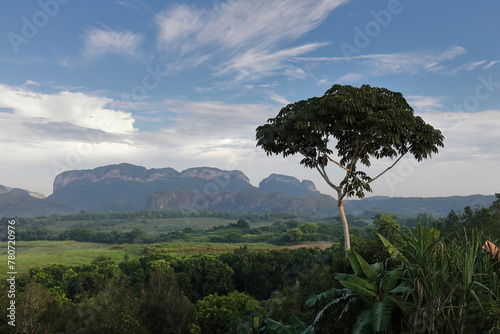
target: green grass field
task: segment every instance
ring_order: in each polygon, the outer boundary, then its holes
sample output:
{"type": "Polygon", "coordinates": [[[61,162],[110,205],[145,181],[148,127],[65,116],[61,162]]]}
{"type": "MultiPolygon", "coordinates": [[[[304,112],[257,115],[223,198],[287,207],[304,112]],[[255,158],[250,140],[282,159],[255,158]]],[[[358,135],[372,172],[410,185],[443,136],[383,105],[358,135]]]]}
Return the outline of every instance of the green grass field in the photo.
{"type": "MultiPolygon", "coordinates": [[[[131,246],[128,248],[114,249],[108,244],[68,241],[28,241],[26,242],[16,242],[16,257],[15,261],[17,274],[22,274],[27,273],[30,268],[42,266],[46,266],[50,264],[58,264],[73,265],[88,264],[97,257],[102,256],[109,257],[116,261],[121,261],[127,252],[131,258],[138,255],[137,245],[131,246]]],[[[0,278],[5,278],[7,270],[7,261],[5,261],[0,270],[0,278]]],[[[7,260],[7,248],[4,244],[4,248],[0,250],[0,257],[7,260]]]]}
{"type": "MultiPolygon", "coordinates": [[[[51,264],[78,265],[89,264],[96,258],[100,256],[110,258],[117,262],[121,262],[126,254],[131,258],[139,256],[145,247],[156,248],[161,248],[176,256],[191,256],[199,254],[213,254],[217,255],[226,252],[230,252],[245,245],[251,250],[267,250],[287,248],[282,246],[276,246],[265,243],[252,243],[248,244],[228,243],[193,242],[175,242],[147,245],[129,244],[114,245],[98,243],[67,241],[26,241],[16,243],[16,270],[18,274],[24,274],[28,272],[30,268],[47,266],[51,264]]],[[[7,248],[5,243],[3,243],[4,247],[0,250],[0,258],[5,259],[2,266],[0,266],[0,279],[6,279],[8,270],[7,267],[7,248]]],[[[328,248],[332,243],[324,242],[317,242],[302,246],[328,248]]],[[[288,248],[297,248],[302,245],[288,246],[288,248]]]]}

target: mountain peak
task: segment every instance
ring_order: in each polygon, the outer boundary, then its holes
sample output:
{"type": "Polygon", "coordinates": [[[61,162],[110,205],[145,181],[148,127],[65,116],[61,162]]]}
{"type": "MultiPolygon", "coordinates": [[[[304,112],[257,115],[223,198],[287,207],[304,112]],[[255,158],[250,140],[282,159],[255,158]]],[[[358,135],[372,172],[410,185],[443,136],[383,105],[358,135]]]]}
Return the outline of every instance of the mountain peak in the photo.
{"type": "Polygon", "coordinates": [[[18,188],[14,188],[1,185],[0,186],[0,194],[7,194],[7,193],[20,195],[25,196],[29,196],[41,199],[45,198],[45,195],[41,194],[42,193],[33,192],[29,190],[18,188]]]}
{"type": "Polygon", "coordinates": [[[192,177],[204,179],[208,180],[213,179],[219,178],[230,179],[238,179],[248,183],[250,183],[249,179],[243,172],[236,170],[227,171],[212,167],[193,167],[195,168],[190,168],[183,171],[179,174],[179,177],[192,177]]]}
{"type": "Polygon", "coordinates": [[[152,169],[147,169],[144,167],[126,163],[122,163],[120,164],[98,167],[91,170],[74,170],[63,172],[56,176],[53,186],[54,192],[72,182],[79,180],[84,180],[92,182],[99,182],[108,179],[120,179],[128,181],[147,182],[151,182],[157,180],[165,179],[180,174],[172,168],[152,169]]]}
{"type": "Polygon", "coordinates": [[[296,178],[292,176],[285,175],[279,174],[271,174],[269,177],[261,181],[259,185],[259,189],[264,192],[269,193],[276,193],[278,192],[286,194],[293,197],[303,197],[312,195],[319,194],[313,182],[309,180],[300,181],[296,178]]]}

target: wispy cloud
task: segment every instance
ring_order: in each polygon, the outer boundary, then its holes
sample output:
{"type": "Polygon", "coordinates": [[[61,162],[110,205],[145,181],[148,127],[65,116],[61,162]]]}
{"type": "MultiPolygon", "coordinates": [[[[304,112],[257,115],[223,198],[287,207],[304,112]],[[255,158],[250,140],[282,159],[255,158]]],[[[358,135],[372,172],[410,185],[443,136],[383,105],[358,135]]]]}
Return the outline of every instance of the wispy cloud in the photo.
{"type": "Polygon", "coordinates": [[[356,81],[367,76],[396,75],[402,74],[411,75],[416,75],[426,73],[435,73],[445,75],[456,75],[461,72],[479,69],[488,69],[495,65],[500,60],[491,61],[483,60],[470,62],[455,66],[449,63],[468,51],[460,46],[452,46],[444,49],[435,49],[423,51],[392,53],[394,54],[380,54],[362,55],[350,57],[296,57],[298,61],[315,63],[318,62],[343,63],[353,63],[353,65],[359,67],[359,71],[346,74],[339,79],[341,81],[356,81]]]}
{"type": "Polygon", "coordinates": [[[341,77],[337,80],[340,83],[344,83],[349,82],[358,81],[364,77],[364,75],[360,73],[349,73],[341,77]]]}
{"type": "Polygon", "coordinates": [[[425,72],[444,72],[446,67],[442,64],[446,61],[451,60],[467,52],[463,47],[458,46],[454,46],[441,51],[415,52],[407,52],[391,54],[385,54],[365,55],[353,57],[362,65],[369,69],[369,73],[373,75],[396,74],[408,74],[413,75],[425,72]]]}
{"type": "Polygon", "coordinates": [[[238,73],[237,80],[241,80],[247,78],[254,79],[275,74],[281,74],[289,77],[302,78],[307,74],[303,69],[296,65],[296,61],[293,61],[294,57],[310,52],[326,44],[324,43],[315,43],[281,50],[275,52],[271,52],[267,50],[252,49],[234,58],[222,65],[222,69],[216,73],[217,76],[234,72],[238,73]]]}
{"type": "Polygon", "coordinates": [[[211,61],[213,66],[218,69],[217,73],[237,72],[239,79],[255,76],[264,76],[269,73],[276,74],[277,70],[286,75],[285,70],[289,70],[288,74],[293,76],[294,70],[284,64],[288,60],[323,46],[323,43],[312,43],[300,46],[288,47],[286,46],[321,24],[330,12],[346,0],[326,0],[312,1],[290,0],[277,1],[259,0],[229,0],[209,8],[205,8],[176,4],[156,15],[155,21],[159,31],[158,46],[169,57],[178,60],[183,66],[192,67],[211,61]]]}
{"type": "Polygon", "coordinates": [[[108,28],[103,29],[93,28],[85,31],[83,49],[83,53],[84,57],[92,59],[97,58],[109,53],[114,54],[123,55],[136,58],[140,57],[139,47],[143,44],[143,36],[125,30],[120,32],[112,30],[108,28]]]}
{"type": "Polygon", "coordinates": [[[493,60],[495,61],[490,61],[488,64],[483,67],[483,69],[488,69],[495,65],[496,64],[500,62],[500,60],[493,60]]]}
{"type": "Polygon", "coordinates": [[[277,93],[273,93],[270,95],[270,99],[283,105],[287,105],[291,102],[290,101],[281,95],[275,94],[277,93]]]}
{"type": "Polygon", "coordinates": [[[446,106],[442,103],[445,99],[445,97],[428,96],[416,95],[410,95],[405,98],[411,106],[412,106],[414,110],[421,112],[428,112],[441,110],[446,106]]]}

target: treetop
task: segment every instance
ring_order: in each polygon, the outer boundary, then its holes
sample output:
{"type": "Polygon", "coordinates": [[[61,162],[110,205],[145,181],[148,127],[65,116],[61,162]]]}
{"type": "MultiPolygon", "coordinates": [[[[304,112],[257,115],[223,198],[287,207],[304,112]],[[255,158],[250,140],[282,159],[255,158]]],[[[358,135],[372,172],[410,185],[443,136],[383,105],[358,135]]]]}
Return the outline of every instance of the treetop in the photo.
{"type": "MultiPolygon", "coordinates": [[[[380,88],[364,85],[358,88],[352,86],[335,84],[321,97],[314,97],[296,102],[283,107],[278,114],[256,129],[257,146],[261,146],[269,156],[273,154],[287,156],[299,153],[304,156],[301,163],[310,168],[324,168],[330,161],[349,172],[342,184],[360,181],[358,186],[372,181],[371,177],[355,169],[359,161],[368,168],[371,164],[370,158],[382,159],[383,158],[398,159],[410,152],[418,162],[438,152],[438,147],[443,147],[444,137],[440,131],[425,123],[421,117],[415,116],[413,110],[401,93],[391,91],[385,88],[380,88]],[[329,144],[334,141],[338,162],[332,157],[333,149],[329,144]]],[[[370,190],[368,185],[364,190],[370,190]]]]}

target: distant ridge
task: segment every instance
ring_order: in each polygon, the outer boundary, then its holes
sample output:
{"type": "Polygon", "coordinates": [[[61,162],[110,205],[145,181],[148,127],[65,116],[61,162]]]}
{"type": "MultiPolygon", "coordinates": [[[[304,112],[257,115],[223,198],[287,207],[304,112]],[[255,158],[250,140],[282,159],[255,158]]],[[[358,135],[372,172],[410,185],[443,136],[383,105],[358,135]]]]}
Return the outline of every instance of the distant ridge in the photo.
{"type": "MultiPolygon", "coordinates": [[[[301,215],[330,217],[338,215],[336,200],[330,196],[322,194],[317,190],[313,182],[306,180],[301,181],[294,177],[281,174],[272,174],[260,182],[258,187],[253,186],[243,172],[236,170],[229,171],[211,167],[193,167],[180,172],[168,167],[148,169],[144,167],[125,163],[98,167],[91,170],[77,170],[67,171],[57,175],[54,181],[54,193],[46,198],[37,198],[35,193],[21,189],[0,186],[0,216],[14,216],[27,217],[54,214],[66,214],[84,210],[98,212],[121,212],[143,210],[197,210],[209,208],[220,211],[260,212],[271,211],[286,212],[301,215]]],[[[345,200],[345,206],[347,215],[361,215],[369,219],[380,213],[386,213],[412,217],[422,214],[444,217],[452,210],[460,212],[466,207],[489,207],[495,199],[495,195],[472,195],[467,196],[433,197],[426,198],[416,197],[403,198],[399,197],[375,196],[365,198],[361,200],[345,200]]]]}
{"type": "Polygon", "coordinates": [[[56,213],[59,214],[68,214],[75,213],[77,210],[66,204],[38,198],[24,194],[8,192],[9,193],[0,193],[0,217],[33,217],[43,215],[48,215],[56,213]]]}
{"type": "Polygon", "coordinates": [[[14,188],[6,186],[0,185],[0,194],[10,193],[15,194],[20,194],[30,196],[41,199],[46,197],[42,194],[37,192],[33,192],[29,190],[17,188],[14,188]]]}
{"type": "Polygon", "coordinates": [[[416,216],[420,214],[429,214],[435,216],[446,217],[452,209],[453,210],[460,213],[467,205],[473,209],[477,207],[489,207],[497,198],[493,195],[470,195],[467,196],[431,197],[392,197],[380,196],[368,197],[361,200],[345,202],[346,212],[355,215],[359,215],[367,211],[391,213],[410,216],[416,216]]]}
{"type": "Polygon", "coordinates": [[[151,169],[125,163],[100,167],[91,170],[76,170],[64,172],[56,176],[54,183],[54,193],[47,198],[65,203],[71,206],[90,211],[132,211],[144,209],[147,198],[156,192],[165,189],[196,189],[201,192],[206,193],[236,191],[244,189],[253,188],[248,179],[241,171],[226,171],[216,168],[206,167],[192,168],[179,172],[171,168],[151,169]]]}
{"type": "Polygon", "coordinates": [[[286,211],[302,211],[300,202],[308,202],[310,208],[321,207],[317,215],[331,215],[335,209],[332,198],[327,196],[332,205],[316,205],[309,202],[325,201],[318,199],[298,200],[295,207],[290,206],[291,199],[320,195],[312,181],[301,181],[291,176],[274,174],[263,180],[258,188],[250,184],[250,180],[243,172],[236,170],[227,171],[211,167],[195,167],[179,172],[171,168],[152,169],[125,163],[100,167],[90,170],[79,170],[67,171],[57,175],[54,181],[54,192],[48,199],[61,202],[76,208],[93,211],[132,211],[145,209],[160,210],[167,207],[171,210],[206,208],[206,203],[211,208],[232,211],[240,210],[247,211],[262,211],[268,206],[269,210],[286,211]],[[259,205],[251,206],[249,203],[263,202],[259,205]],[[268,196],[274,193],[282,196],[268,196]]]}

